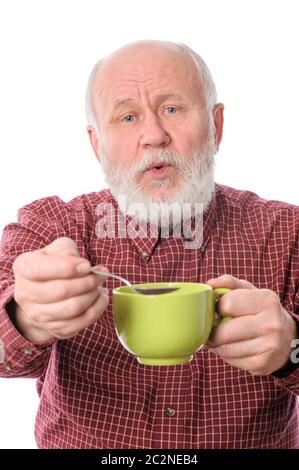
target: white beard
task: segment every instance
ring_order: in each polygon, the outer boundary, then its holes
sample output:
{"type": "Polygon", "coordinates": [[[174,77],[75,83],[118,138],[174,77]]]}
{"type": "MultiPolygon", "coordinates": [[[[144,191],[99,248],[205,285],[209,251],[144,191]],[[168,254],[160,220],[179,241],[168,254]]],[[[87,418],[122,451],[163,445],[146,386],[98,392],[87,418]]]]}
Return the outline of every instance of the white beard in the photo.
{"type": "MultiPolygon", "coordinates": [[[[127,168],[110,162],[106,151],[102,145],[100,150],[102,167],[106,181],[123,214],[131,216],[141,222],[146,222],[154,224],[158,223],[161,227],[184,222],[186,218],[194,217],[206,210],[212,198],[214,190],[214,180],[215,160],[214,156],[217,152],[214,136],[214,128],[210,130],[207,142],[199,151],[193,153],[188,159],[163,149],[158,150],[146,151],[143,159],[127,168]],[[160,162],[173,165],[180,177],[179,187],[175,192],[171,189],[168,193],[164,189],[162,194],[153,196],[146,194],[146,188],[137,182],[143,172],[154,162],[160,162]],[[188,205],[188,210],[185,209],[188,205]]],[[[173,183],[170,177],[160,180],[152,179],[150,187],[172,188],[173,183]]]]}

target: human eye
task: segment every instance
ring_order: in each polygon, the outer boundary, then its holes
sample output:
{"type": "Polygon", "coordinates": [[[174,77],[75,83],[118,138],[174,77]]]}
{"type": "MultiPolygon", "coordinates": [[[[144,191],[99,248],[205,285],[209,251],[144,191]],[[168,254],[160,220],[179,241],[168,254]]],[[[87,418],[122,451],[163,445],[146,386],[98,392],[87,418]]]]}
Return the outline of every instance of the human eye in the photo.
{"type": "Polygon", "coordinates": [[[167,114],[175,114],[177,111],[177,107],[171,106],[167,106],[165,110],[167,114]]]}
{"type": "Polygon", "coordinates": [[[134,121],[135,117],[133,114],[131,114],[124,116],[121,120],[122,122],[129,123],[134,121]]]}

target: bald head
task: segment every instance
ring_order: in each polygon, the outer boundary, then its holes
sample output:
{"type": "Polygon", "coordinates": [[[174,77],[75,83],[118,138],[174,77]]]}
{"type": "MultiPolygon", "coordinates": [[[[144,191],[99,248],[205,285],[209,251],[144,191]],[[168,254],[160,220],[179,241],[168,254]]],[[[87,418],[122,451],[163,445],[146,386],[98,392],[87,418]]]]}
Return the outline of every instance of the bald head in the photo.
{"type": "Polygon", "coordinates": [[[185,82],[187,86],[191,79],[196,80],[199,84],[201,91],[207,110],[210,112],[217,100],[215,86],[209,70],[202,58],[195,52],[184,44],[180,44],[164,41],[145,40],[131,43],[124,46],[114,52],[105,58],[98,61],[95,65],[90,76],[86,96],[86,113],[89,124],[95,128],[99,128],[95,110],[95,101],[103,89],[105,78],[111,80],[117,74],[125,73],[128,71],[135,76],[137,80],[141,77],[140,64],[142,64],[142,76],[148,75],[150,77],[153,72],[159,67],[163,69],[167,65],[173,65],[173,74],[178,70],[185,74],[185,82]]]}

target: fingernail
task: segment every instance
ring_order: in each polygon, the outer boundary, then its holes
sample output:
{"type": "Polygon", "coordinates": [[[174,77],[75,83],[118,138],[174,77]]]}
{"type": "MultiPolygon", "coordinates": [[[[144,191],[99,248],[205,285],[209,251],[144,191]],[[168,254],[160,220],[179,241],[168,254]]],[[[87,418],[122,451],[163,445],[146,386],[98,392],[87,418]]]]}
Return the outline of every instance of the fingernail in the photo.
{"type": "Polygon", "coordinates": [[[108,269],[103,265],[99,265],[95,268],[97,268],[97,271],[102,272],[108,272],[108,269]]]}
{"type": "Polygon", "coordinates": [[[79,273],[81,274],[86,272],[87,274],[90,270],[90,267],[88,262],[84,261],[83,261],[77,265],[76,268],[77,273],[79,273]]]}
{"type": "Polygon", "coordinates": [[[109,297],[109,290],[106,288],[102,288],[102,293],[108,297],[109,297]]]}
{"type": "Polygon", "coordinates": [[[102,293],[106,295],[108,295],[109,291],[108,289],[104,287],[100,284],[100,285],[97,286],[98,291],[102,294],[102,293]]]}
{"type": "Polygon", "coordinates": [[[209,351],[216,355],[217,355],[217,349],[215,348],[209,348],[209,351]]]}

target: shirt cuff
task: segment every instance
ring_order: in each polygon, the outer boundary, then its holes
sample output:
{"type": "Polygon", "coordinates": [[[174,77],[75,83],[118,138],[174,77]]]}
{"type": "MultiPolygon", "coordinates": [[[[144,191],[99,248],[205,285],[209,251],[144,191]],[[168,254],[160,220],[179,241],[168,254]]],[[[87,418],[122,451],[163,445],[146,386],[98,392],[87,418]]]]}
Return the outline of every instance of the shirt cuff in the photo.
{"type": "Polygon", "coordinates": [[[271,374],[276,380],[278,384],[299,395],[299,315],[294,313],[289,312],[296,322],[297,328],[297,340],[295,340],[294,347],[293,351],[291,352],[291,356],[289,361],[287,365],[275,372],[271,374]]]}
{"type": "Polygon", "coordinates": [[[7,304],[13,299],[14,289],[14,285],[11,285],[1,294],[0,299],[0,376],[5,377],[19,377],[24,376],[31,377],[36,377],[37,358],[48,353],[51,349],[55,339],[41,343],[32,343],[22,336],[15,327],[10,319],[6,309],[7,304]]]}
{"type": "Polygon", "coordinates": [[[286,377],[278,376],[275,373],[271,375],[274,376],[276,383],[289,391],[295,393],[293,394],[299,395],[299,368],[297,368],[294,372],[287,375],[286,377]]]}

